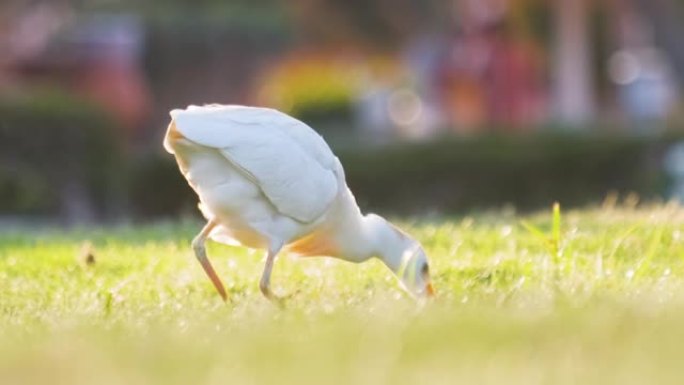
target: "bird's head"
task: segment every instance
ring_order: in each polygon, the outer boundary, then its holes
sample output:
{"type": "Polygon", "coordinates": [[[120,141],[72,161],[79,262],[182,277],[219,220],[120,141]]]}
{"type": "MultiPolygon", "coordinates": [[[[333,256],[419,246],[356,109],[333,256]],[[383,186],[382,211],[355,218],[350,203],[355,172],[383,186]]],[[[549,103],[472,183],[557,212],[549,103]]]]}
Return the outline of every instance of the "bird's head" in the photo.
{"type": "Polygon", "coordinates": [[[403,253],[400,267],[395,273],[402,283],[403,287],[416,297],[432,297],[436,294],[431,281],[429,265],[426,255],[422,247],[417,241],[413,240],[413,245],[406,247],[403,253]]]}
{"type": "Polygon", "coordinates": [[[433,297],[435,293],[431,280],[428,260],[423,248],[419,242],[381,217],[371,214],[365,218],[374,240],[374,255],[385,263],[395,274],[401,282],[403,288],[416,297],[433,297]]]}

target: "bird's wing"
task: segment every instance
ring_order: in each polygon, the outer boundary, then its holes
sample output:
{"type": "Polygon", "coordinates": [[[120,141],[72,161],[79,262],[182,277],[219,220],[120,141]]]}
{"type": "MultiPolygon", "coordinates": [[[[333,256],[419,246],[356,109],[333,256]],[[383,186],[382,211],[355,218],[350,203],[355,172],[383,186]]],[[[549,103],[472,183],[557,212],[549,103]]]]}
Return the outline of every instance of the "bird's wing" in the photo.
{"type": "Polygon", "coordinates": [[[336,196],[338,189],[338,183],[335,174],[336,158],[326,143],[318,134],[305,124],[287,115],[271,109],[237,106],[212,106],[196,107],[192,106],[185,110],[175,110],[171,112],[178,131],[188,139],[201,145],[217,149],[232,163],[241,169],[255,182],[278,211],[299,221],[310,222],[322,215],[336,196]]]}

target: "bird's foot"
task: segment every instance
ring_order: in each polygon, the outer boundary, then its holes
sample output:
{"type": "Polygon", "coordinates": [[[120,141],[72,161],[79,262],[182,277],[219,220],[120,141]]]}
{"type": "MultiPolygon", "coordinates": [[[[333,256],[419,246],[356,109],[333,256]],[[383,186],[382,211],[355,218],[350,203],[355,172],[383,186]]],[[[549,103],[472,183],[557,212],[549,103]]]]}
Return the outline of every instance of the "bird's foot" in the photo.
{"type": "Polygon", "coordinates": [[[263,295],[273,304],[282,309],[284,309],[286,300],[289,297],[284,297],[273,294],[270,290],[266,292],[263,292],[263,295]]]}
{"type": "Polygon", "coordinates": [[[282,309],[285,309],[287,303],[298,294],[301,290],[296,290],[295,292],[285,295],[274,295],[270,290],[266,293],[264,293],[265,297],[272,303],[282,309]]]}

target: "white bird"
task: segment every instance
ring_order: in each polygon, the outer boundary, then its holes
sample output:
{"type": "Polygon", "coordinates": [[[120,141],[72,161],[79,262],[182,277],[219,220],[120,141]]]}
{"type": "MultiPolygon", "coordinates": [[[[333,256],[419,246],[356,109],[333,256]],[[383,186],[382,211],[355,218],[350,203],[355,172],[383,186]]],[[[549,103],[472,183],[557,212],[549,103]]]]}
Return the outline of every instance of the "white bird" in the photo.
{"type": "Polygon", "coordinates": [[[173,110],[170,114],[172,118],[164,139],[164,147],[169,153],[174,154],[181,172],[200,199],[199,207],[208,222],[191,243],[197,258],[223,299],[227,299],[226,291],[207,258],[204,244],[207,238],[221,243],[234,244],[267,251],[265,266],[260,282],[260,290],[268,299],[277,300],[270,290],[270,278],[275,258],[283,250],[303,256],[328,256],[359,263],[377,257],[397,275],[405,289],[417,296],[434,295],[429,274],[428,261],[421,244],[377,214],[362,215],[352,194],[346,184],[343,167],[321,136],[303,122],[273,109],[232,105],[205,105],[173,110]]]}

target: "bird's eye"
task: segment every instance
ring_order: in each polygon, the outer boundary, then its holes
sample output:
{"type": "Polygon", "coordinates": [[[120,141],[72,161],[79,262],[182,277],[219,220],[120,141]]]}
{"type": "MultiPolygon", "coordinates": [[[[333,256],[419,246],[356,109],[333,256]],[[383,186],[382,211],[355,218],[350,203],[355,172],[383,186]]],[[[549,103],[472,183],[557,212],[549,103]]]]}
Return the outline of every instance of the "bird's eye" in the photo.
{"type": "Polygon", "coordinates": [[[426,263],[422,265],[421,270],[421,274],[424,276],[428,276],[429,274],[429,268],[427,263],[426,263]]]}

